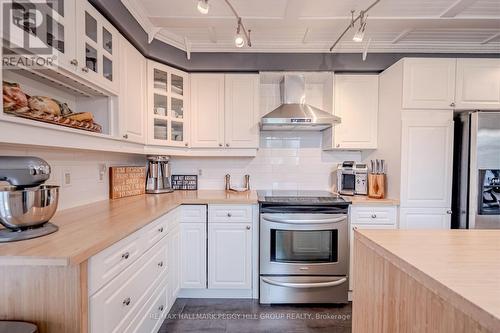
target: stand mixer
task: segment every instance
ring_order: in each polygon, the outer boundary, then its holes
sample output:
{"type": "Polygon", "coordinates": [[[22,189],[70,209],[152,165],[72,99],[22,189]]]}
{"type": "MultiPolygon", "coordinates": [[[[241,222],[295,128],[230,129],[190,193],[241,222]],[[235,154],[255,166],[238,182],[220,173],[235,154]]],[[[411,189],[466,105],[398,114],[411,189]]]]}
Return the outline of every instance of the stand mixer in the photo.
{"type": "Polygon", "coordinates": [[[51,170],[48,163],[42,159],[36,157],[20,156],[0,156],[0,181],[5,181],[11,185],[0,186],[0,222],[5,228],[0,230],[0,242],[11,242],[40,237],[58,231],[58,226],[48,222],[53,216],[57,209],[59,190],[59,186],[51,186],[42,184],[49,179],[51,170]]]}

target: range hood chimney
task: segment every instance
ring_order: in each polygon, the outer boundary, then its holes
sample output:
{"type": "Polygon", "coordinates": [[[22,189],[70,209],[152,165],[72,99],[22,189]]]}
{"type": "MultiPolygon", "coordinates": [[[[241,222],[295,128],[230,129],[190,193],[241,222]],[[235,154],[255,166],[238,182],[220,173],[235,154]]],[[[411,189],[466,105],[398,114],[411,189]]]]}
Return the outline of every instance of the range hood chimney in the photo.
{"type": "Polygon", "coordinates": [[[320,109],[305,103],[305,79],[303,75],[293,74],[285,74],[280,83],[281,99],[282,103],[279,107],[262,117],[260,125],[261,130],[272,130],[291,131],[295,130],[312,131],[321,131],[341,122],[340,118],[320,109]]]}

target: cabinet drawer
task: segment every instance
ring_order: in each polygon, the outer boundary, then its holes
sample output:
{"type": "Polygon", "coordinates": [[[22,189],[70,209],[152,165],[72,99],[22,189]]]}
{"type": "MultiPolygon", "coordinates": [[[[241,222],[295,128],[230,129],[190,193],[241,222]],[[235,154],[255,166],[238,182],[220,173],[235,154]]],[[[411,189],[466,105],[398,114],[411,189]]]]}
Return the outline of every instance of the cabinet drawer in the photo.
{"type": "Polygon", "coordinates": [[[209,205],[209,222],[252,222],[252,205],[209,205]]]}
{"type": "Polygon", "coordinates": [[[130,324],[132,319],[137,312],[143,305],[145,300],[159,280],[166,277],[166,241],[164,239],[156,245],[94,295],[90,297],[89,304],[90,320],[91,332],[122,332],[125,327],[130,324]]]}
{"type": "Polygon", "coordinates": [[[136,232],[107,248],[89,259],[88,271],[89,275],[89,295],[93,294],[98,290],[106,283],[116,276],[135,261],[142,254],[145,249],[143,245],[140,232],[136,232]]]}
{"type": "Polygon", "coordinates": [[[395,225],[396,223],[396,207],[392,206],[351,206],[351,224],[372,224],[395,225]]]}
{"type": "Polygon", "coordinates": [[[162,280],[159,285],[154,291],[137,315],[131,322],[125,331],[128,333],[134,333],[157,332],[168,312],[169,308],[167,301],[167,280],[162,280]]]}
{"type": "Polygon", "coordinates": [[[180,222],[183,223],[195,223],[206,222],[206,215],[207,209],[206,205],[182,205],[181,208],[181,218],[180,222]]]}
{"type": "Polygon", "coordinates": [[[145,248],[146,249],[150,248],[160,240],[167,235],[168,227],[169,229],[169,224],[173,223],[171,214],[169,213],[163,216],[162,216],[153,222],[146,226],[141,230],[141,238],[145,248]]]}

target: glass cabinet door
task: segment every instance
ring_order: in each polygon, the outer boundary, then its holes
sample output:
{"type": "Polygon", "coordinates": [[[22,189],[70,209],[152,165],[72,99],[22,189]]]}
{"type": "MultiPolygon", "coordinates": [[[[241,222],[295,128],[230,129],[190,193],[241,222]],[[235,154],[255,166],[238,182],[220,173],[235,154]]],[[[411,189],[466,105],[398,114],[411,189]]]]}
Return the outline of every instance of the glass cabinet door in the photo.
{"type": "Polygon", "coordinates": [[[79,8],[77,14],[81,19],[79,27],[81,29],[78,40],[81,45],[78,48],[79,56],[82,62],[79,66],[82,72],[87,74],[89,80],[96,80],[100,83],[117,91],[118,90],[117,69],[117,60],[118,46],[117,42],[118,34],[114,27],[91,5],[86,1],[81,1],[81,8],[79,8]]]}
{"type": "Polygon", "coordinates": [[[170,146],[188,146],[186,135],[186,113],[185,115],[187,74],[181,72],[164,65],[150,61],[148,70],[150,79],[149,90],[149,103],[150,135],[149,135],[151,143],[170,146]]]}

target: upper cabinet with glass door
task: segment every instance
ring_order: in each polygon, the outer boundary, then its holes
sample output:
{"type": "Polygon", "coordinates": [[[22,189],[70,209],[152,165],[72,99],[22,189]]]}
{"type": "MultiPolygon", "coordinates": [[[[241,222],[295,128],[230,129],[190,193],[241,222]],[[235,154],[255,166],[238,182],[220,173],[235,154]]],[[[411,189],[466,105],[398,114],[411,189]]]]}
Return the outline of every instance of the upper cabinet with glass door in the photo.
{"type": "Polygon", "coordinates": [[[117,94],[119,89],[118,78],[118,42],[119,32],[86,0],[78,0],[77,3],[76,19],[77,33],[77,52],[78,66],[82,76],[90,81],[106,88],[117,94]]]}
{"type": "Polygon", "coordinates": [[[149,60],[148,65],[148,143],[169,146],[177,146],[188,147],[187,130],[188,126],[187,109],[188,95],[187,88],[188,74],[164,65],[149,60]]]}

